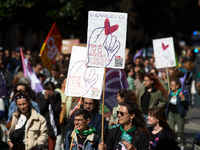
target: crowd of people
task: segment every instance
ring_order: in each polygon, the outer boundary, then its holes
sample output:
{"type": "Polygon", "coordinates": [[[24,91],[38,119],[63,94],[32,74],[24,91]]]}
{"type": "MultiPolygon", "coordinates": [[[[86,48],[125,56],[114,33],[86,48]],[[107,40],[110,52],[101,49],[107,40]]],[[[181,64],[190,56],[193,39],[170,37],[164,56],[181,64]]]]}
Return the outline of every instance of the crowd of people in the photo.
{"type": "Polygon", "coordinates": [[[184,124],[191,99],[190,88],[192,80],[192,70],[194,66],[192,63],[192,53],[188,52],[186,56],[181,56],[179,60],[179,67],[168,68],[169,74],[168,80],[166,70],[157,70],[155,64],[155,60],[153,56],[144,59],[141,55],[134,60],[130,58],[126,63],[125,71],[127,78],[129,89],[119,89],[116,98],[117,104],[110,112],[109,120],[104,119],[103,134],[102,133],[102,111],[100,111],[101,101],[93,99],[67,96],[64,94],[70,57],[61,53],[58,54],[56,64],[52,65],[50,72],[42,64],[38,53],[24,50],[25,55],[43,86],[44,91],[36,93],[31,87],[31,81],[23,76],[23,70],[19,47],[14,51],[10,55],[10,51],[4,50],[0,50],[0,72],[4,80],[9,93],[0,97],[0,108],[1,146],[13,150],[34,150],[38,149],[61,150],[67,150],[71,149],[76,150],[96,149],[103,150],[123,149],[132,150],[150,150],[181,149],[182,150],[186,149],[186,142],[184,130],[184,124]],[[63,105],[66,109],[64,122],[59,121],[63,105]],[[182,83],[180,79],[184,76],[186,69],[187,73],[186,80],[182,83]],[[177,140],[180,136],[180,148],[179,148],[177,140]],[[186,90],[181,89],[186,84],[186,90]],[[176,125],[178,129],[178,133],[175,129],[176,125]]]}

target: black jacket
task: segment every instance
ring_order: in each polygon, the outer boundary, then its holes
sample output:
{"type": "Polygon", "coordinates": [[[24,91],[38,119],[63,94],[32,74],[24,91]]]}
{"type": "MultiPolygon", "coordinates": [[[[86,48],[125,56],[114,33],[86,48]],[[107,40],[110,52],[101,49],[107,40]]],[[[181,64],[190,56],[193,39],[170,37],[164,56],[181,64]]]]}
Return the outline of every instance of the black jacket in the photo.
{"type": "MultiPolygon", "coordinates": [[[[148,148],[148,135],[144,132],[142,132],[136,135],[136,133],[137,129],[134,131],[128,132],[128,134],[132,137],[131,142],[132,145],[138,150],[147,150],[148,148]]],[[[121,141],[121,137],[123,132],[122,132],[119,127],[119,126],[112,129],[110,129],[107,135],[106,142],[107,150],[111,150],[116,149],[117,146],[119,146],[119,142],[121,141]]],[[[118,149],[122,149],[120,148],[118,147],[118,149]]]]}
{"type": "Polygon", "coordinates": [[[60,93],[57,92],[56,91],[54,96],[47,99],[44,98],[44,94],[41,92],[37,94],[36,101],[38,103],[42,117],[43,115],[47,122],[48,135],[51,137],[55,137],[54,131],[52,126],[50,122],[49,108],[49,104],[51,104],[51,105],[53,112],[55,122],[57,129],[57,135],[59,135],[61,133],[60,128],[59,117],[61,110],[61,97],[60,93]]]}

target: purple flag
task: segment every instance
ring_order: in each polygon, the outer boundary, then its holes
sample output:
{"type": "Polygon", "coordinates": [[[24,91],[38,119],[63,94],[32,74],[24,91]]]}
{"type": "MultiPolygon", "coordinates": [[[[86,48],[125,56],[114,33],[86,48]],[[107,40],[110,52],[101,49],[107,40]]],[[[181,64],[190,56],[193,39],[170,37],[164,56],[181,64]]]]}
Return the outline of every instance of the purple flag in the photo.
{"type": "Polygon", "coordinates": [[[8,94],[9,94],[9,93],[6,87],[5,81],[1,72],[0,73],[0,97],[4,96],[8,94]]]}
{"type": "Polygon", "coordinates": [[[117,99],[116,101],[117,94],[120,89],[125,89],[123,88],[127,89],[129,88],[127,80],[125,73],[123,69],[111,69],[107,68],[106,71],[106,77],[105,81],[106,79],[105,86],[105,97],[104,101],[106,106],[112,111],[113,107],[118,104],[117,99]]]}
{"type": "Polygon", "coordinates": [[[180,80],[182,84],[181,91],[183,93],[187,92],[188,94],[188,90],[185,84],[185,80],[187,76],[187,71],[186,69],[184,76],[183,77],[178,80],[180,80]]]}
{"type": "Polygon", "coordinates": [[[24,60],[24,68],[26,69],[28,78],[29,78],[31,82],[31,86],[32,90],[34,90],[36,94],[43,91],[43,89],[44,91],[43,86],[41,82],[37,77],[35,72],[30,64],[26,58],[24,60]]]}
{"type": "Polygon", "coordinates": [[[133,58],[133,62],[135,62],[135,59],[140,56],[141,56],[144,50],[144,48],[142,48],[139,50],[140,51],[136,53],[133,58]]]}

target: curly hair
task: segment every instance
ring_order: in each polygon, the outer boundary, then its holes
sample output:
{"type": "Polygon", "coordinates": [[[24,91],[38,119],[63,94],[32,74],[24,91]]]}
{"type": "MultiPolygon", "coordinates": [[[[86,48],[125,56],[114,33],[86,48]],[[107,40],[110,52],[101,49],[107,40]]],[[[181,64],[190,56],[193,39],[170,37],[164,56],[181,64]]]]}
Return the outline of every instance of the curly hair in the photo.
{"type": "Polygon", "coordinates": [[[132,90],[128,89],[120,89],[118,92],[119,96],[122,98],[124,98],[124,102],[133,102],[137,104],[138,106],[139,104],[139,102],[136,95],[132,90]]]}

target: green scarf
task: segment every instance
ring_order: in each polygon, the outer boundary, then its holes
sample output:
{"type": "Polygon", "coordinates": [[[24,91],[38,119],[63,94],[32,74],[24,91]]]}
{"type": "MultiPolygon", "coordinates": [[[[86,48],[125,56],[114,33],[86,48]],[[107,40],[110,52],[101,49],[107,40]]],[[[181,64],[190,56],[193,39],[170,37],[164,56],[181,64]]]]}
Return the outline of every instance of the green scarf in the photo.
{"type": "Polygon", "coordinates": [[[180,87],[176,93],[175,95],[172,91],[171,95],[173,96],[176,96],[176,98],[181,91],[180,87]]]}
{"type": "Polygon", "coordinates": [[[120,128],[119,129],[123,132],[127,132],[126,133],[136,130],[136,127],[135,126],[131,127],[128,131],[125,131],[121,125],[120,124],[120,128]]]}
{"type": "Polygon", "coordinates": [[[76,133],[81,135],[85,135],[85,136],[89,135],[93,133],[97,133],[96,129],[94,128],[95,127],[91,128],[88,130],[83,131],[83,133],[80,133],[76,128],[75,131],[76,133]]]}

